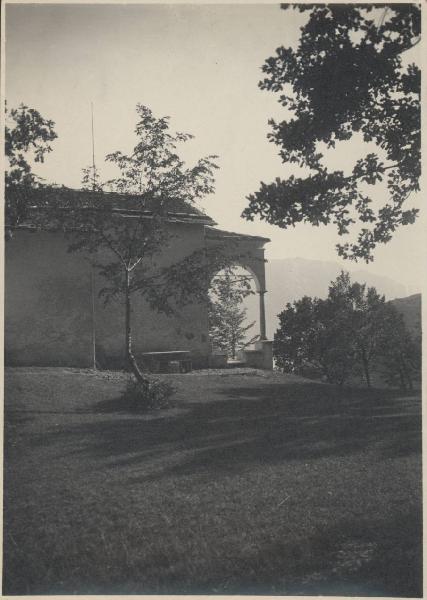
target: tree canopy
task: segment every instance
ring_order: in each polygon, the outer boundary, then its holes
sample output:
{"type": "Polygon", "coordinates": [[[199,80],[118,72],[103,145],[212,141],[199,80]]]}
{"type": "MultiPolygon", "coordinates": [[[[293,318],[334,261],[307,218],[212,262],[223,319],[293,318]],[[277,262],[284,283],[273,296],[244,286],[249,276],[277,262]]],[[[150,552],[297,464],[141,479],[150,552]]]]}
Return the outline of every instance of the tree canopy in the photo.
{"type": "Polygon", "coordinates": [[[359,228],[354,241],[337,244],[338,254],[345,258],[372,260],[376,244],[388,242],[397,228],[414,222],[418,211],[406,205],[412,193],[419,191],[421,134],[420,129],[420,70],[416,64],[404,64],[403,54],[418,44],[421,38],[421,18],[419,4],[303,4],[295,5],[283,4],[282,9],[294,8],[309,14],[296,48],[278,47],[275,55],[267,59],[263,67],[265,77],[260,83],[260,88],[278,94],[280,104],[290,112],[291,117],[279,122],[269,120],[272,130],[267,137],[280,148],[279,154],[283,162],[304,168],[308,175],[279,178],[268,184],[262,182],[259,190],[248,197],[249,203],[243,214],[249,221],[257,217],[284,228],[304,222],[317,226],[334,223],[340,236],[352,233],[353,225],[359,228]],[[325,165],[325,150],[335,148],[338,143],[357,136],[376,145],[376,150],[355,161],[351,173],[333,169],[325,165]],[[383,206],[376,208],[377,183],[385,181],[388,198],[383,206]]]}
{"type": "MultiPolygon", "coordinates": [[[[58,137],[54,130],[55,122],[44,118],[37,110],[22,104],[18,108],[6,109],[5,144],[5,153],[8,164],[5,175],[5,184],[7,189],[13,186],[34,187],[41,184],[40,178],[32,171],[31,161],[42,163],[46,154],[52,151],[51,142],[58,137]]],[[[26,207],[25,196],[21,196],[21,201],[16,201],[17,195],[13,204],[9,203],[6,194],[6,221],[8,225],[15,225],[26,216],[26,207]]]]}
{"type": "Polygon", "coordinates": [[[404,388],[412,386],[412,379],[420,369],[420,345],[418,340],[412,339],[405,325],[402,315],[373,288],[357,282],[352,282],[348,273],[343,272],[330,284],[328,297],[324,299],[305,297],[287,305],[279,315],[280,325],[274,337],[274,353],[276,364],[286,372],[304,373],[307,368],[313,368],[322,374],[328,382],[343,384],[352,375],[363,375],[367,386],[371,386],[373,372],[380,374],[387,383],[398,384],[404,388]]]}

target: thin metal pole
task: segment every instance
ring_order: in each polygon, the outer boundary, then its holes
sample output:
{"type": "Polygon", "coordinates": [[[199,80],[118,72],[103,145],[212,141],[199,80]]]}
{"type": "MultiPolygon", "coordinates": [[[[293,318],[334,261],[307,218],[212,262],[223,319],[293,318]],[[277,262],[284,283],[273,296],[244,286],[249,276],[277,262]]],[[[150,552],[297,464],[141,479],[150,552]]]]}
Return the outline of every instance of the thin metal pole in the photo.
{"type": "Polygon", "coordinates": [[[97,366],[96,363],[96,339],[95,316],[95,291],[93,267],[91,267],[91,284],[92,306],[92,348],[93,364],[93,368],[95,371],[97,366]]]}
{"type": "Polygon", "coordinates": [[[95,176],[96,172],[95,163],[95,153],[94,132],[94,119],[93,102],[91,102],[91,118],[92,140],[92,153],[93,181],[93,191],[95,191],[96,185],[96,180],[95,176]]]}
{"type": "MultiPolygon", "coordinates": [[[[91,288],[92,310],[92,347],[93,369],[96,370],[96,340],[95,317],[95,291],[93,267],[91,267],[91,288]]],[[[96,187],[95,170],[95,155],[94,132],[94,121],[93,106],[93,102],[91,102],[91,121],[92,143],[92,157],[93,179],[93,190],[94,192],[96,187]]]]}

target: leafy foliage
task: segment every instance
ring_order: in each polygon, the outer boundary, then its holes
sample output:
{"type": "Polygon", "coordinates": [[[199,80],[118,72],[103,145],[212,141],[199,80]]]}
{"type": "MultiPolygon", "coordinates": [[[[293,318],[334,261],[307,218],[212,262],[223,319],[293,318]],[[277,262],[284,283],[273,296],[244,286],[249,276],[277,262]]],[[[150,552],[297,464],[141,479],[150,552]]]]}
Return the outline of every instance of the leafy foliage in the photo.
{"type": "Polygon", "coordinates": [[[218,168],[214,161],[217,157],[212,155],[199,159],[194,166],[188,168],[176,152],[177,145],[193,138],[191,134],[178,132],[173,135],[169,129],[169,117],[156,118],[148,107],[138,104],[136,108],[138,119],[135,130],[138,141],[131,155],[127,155],[119,151],[107,155],[106,160],[116,165],[120,172],[120,176],[106,183],[116,191],[121,192],[140,194],[148,193],[156,198],[160,206],[164,202],[178,199],[190,202],[200,199],[213,191],[214,180],[213,175],[214,170],[218,168]]]}
{"type": "Polygon", "coordinates": [[[125,402],[128,402],[131,408],[136,411],[157,410],[166,409],[174,405],[171,399],[176,390],[168,382],[157,379],[151,379],[148,385],[141,384],[139,381],[132,380],[128,382],[123,398],[125,402]]]}
{"type": "Polygon", "coordinates": [[[249,278],[239,275],[235,267],[227,267],[213,278],[211,285],[209,305],[209,329],[211,342],[215,348],[226,351],[229,357],[235,358],[238,350],[251,344],[260,336],[255,336],[247,341],[247,333],[254,326],[255,322],[246,324],[247,310],[242,305],[243,299],[254,293],[251,288],[251,284],[249,278]]]}
{"type": "Polygon", "coordinates": [[[371,366],[381,352],[388,333],[387,327],[390,323],[387,319],[388,310],[385,297],[378,294],[375,288],[371,287],[367,289],[365,284],[351,282],[349,274],[342,272],[335,282],[331,283],[329,290],[329,299],[335,311],[337,309],[343,318],[343,322],[348,338],[346,343],[352,350],[353,373],[359,369],[364,375],[367,385],[371,386],[371,366]]]}
{"type": "Polygon", "coordinates": [[[412,336],[408,331],[406,327],[402,316],[393,305],[387,305],[385,325],[387,333],[383,338],[381,346],[381,353],[379,363],[379,370],[386,382],[391,385],[398,386],[402,389],[413,389],[413,378],[418,378],[421,371],[421,335],[417,336],[412,336]]]}
{"type": "Polygon", "coordinates": [[[344,307],[335,313],[333,303],[316,298],[304,297],[292,304],[288,303],[285,310],[279,315],[280,326],[274,337],[273,351],[277,366],[282,368],[284,372],[304,373],[307,366],[313,367],[320,372],[327,381],[342,384],[347,380],[352,371],[354,356],[354,348],[348,343],[349,337],[349,325],[344,307]]]}
{"type": "Polygon", "coordinates": [[[292,7],[310,14],[302,29],[297,49],[278,47],[275,56],[268,58],[262,68],[266,76],[260,83],[260,88],[279,94],[279,103],[291,113],[291,118],[281,122],[269,121],[273,131],[267,137],[280,148],[279,154],[283,162],[309,169],[309,175],[301,177],[278,178],[271,184],[261,183],[260,190],[248,197],[249,204],[242,214],[250,221],[257,217],[284,228],[303,222],[316,225],[334,223],[340,236],[350,233],[349,227],[359,222],[361,228],[355,241],[337,245],[338,253],[345,258],[373,260],[373,251],[377,244],[388,242],[397,227],[415,222],[417,210],[403,207],[410,195],[419,190],[420,165],[420,70],[415,64],[403,65],[402,54],[421,40],[420,6],[414,4],[344,4],[284,4],[282,8],[292,7]],[[378,151],[369,153],[354,164],[351,174],[326,168],[320,144],[329,149],[357,135],[376,144],[378,151]],[[373,207],[374,191],[368,189],[385,180],[388,192],[388,201],[376,211],[373,207]]]}
{"type": "MultiPolygon", "coordinates": [[[[40,185],[40,178],[32,171],[31,158],[34,162],[43,163],[46,154],[52,151],[50,143],[57,138],[54,128],[54,122],[43,118],[38,111],[22,104],[16,109],[8,110],[7,105],[5,109],[6,115],[5,138],[5,153],[8,163],[5,175],[5,184],[7,189],[14,186],[27,187],[34,187],[40,185]]],[[[8,202],[8,197],[6,194],[6,225],[11,226],[18,224],[27,215],[26,195],[15,196],[15,203],[8,202]]]]}
{"type": "Polygon", "coordinates": [[[338,278],[331,283],[327,300],[306,297],[287,305],[284,311],[279,315],[280,326],[275,335],[273,349],[277,365],[286,372],[304,373],[308,364],[319,370],[327,381],[342,384],[353,374],[363,374],[367,385],[371,385],[372,371],[381,372],[388,383],[398,383],[403,387],[411,387],[414,374],[419,370],[420,350],[407,331],[402,316],[373,287],[366,289],[366,284],[352,283],[348,273],[342,272],[338,278]]]}
{"type": "Polygon", "coordinates": [[[104,186],[101,179],[98,169],[95,165],[91,165],[82,169],[82,178],[81,185],[82,189],[86,190],[97,191],[103,191],[104,186]]]}

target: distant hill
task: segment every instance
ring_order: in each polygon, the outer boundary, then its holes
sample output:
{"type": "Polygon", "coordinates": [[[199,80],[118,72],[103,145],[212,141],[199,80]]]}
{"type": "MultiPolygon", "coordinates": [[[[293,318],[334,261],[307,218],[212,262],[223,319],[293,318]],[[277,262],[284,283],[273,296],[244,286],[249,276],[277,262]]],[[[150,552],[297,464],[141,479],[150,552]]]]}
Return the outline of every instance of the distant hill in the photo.
{"type": "Polygon", "coordinates": [[[422,322],[421,315],[421,294],[416,294],[402,298],[397,298],[391,301],[391,304],[394,305],[397,310],[402,313],[406,325],[408,329],[414,337],[418,337],[420,335],[422,327],[421,322],[422,322]]]}
{"type": "MultiPolygon", "coordinates": [[[[267,335],[271,340],[278,326],[278,320],[277,316],[285,307],[287,302],[292,302],[306,295],[323,298],[327,297],[329,283],[338,276],[342,268],[338,263],[304,259],[300,258],[288,258],[286,259],[274,259],[266,263],[266,280],[267,284],[266,307],[267,335]]],[[[406,292],[405,286],[387,277],[377,275],[361,270],[352,270],[349,265],[348,269],[353,280],[373,286],[388,299],[399,298],[405,296],[406,292]]],[[[252,297],[246,302],[248,310],[248,320],[259,322],[257,297],[252,297]]]]}

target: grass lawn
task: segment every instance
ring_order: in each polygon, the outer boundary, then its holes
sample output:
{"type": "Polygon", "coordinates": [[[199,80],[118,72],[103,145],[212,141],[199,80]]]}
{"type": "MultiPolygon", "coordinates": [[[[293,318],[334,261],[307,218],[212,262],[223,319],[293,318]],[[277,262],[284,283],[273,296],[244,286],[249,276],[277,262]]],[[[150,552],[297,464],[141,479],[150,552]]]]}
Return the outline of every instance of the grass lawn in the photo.
{"type": "Polygon", "coordinates": [[[127,375],[62,369],[6,369],[5,446],[4,579],[3,594],[169,594],[178,593],[421,596],[421,428],[419,395],[387,390],[342,389],[296,377],[255,371],[164,376],[176,386],[176,408],[144,415],[128,413],[119,400],[127,375]]]}

